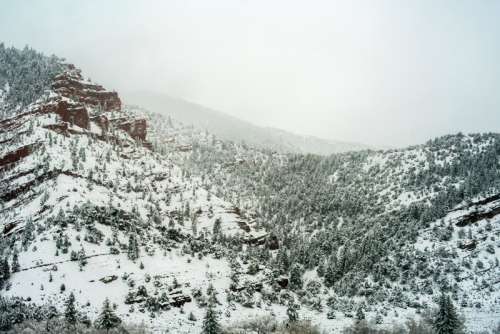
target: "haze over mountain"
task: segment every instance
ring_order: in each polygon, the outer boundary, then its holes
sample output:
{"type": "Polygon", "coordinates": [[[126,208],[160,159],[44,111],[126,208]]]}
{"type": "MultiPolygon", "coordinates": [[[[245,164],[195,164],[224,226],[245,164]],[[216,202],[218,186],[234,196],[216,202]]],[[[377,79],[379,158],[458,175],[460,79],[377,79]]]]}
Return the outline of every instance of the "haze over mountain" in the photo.
{"type": "Polygon", "coordinates": [[[7,46],[23,47],[27,44],[48,55],[53,54],[70,59],[86,70],[87,75],[112,90],[160,92],[219,110],[255,124],[328,139],[362,143],[375,146],[401,147],[422,143],[430,138],[457,132],[500,132],[500,84],[499,1],[463,1],[335,0],[287,1],[242,0],[178,1],[91,0],[75,3],[64,0],[40,1],[4,1],[0,13],[0,35],[7,46]]]}
{"type": "Polygon", "coordinates": [[[299,135],[276,128],[261,127],[221,112],[163,94],[142,92],[124,94],[124,103],[138,105],[157,113],[168,115],[177,120],[201,129],[205,129],[223,139],[246,143],[254,146],[286,152],[309,153],[326,155],[336,153],[366,149],[371,148],[367,145],[329,140],[308,136],[299,135]]]}
{"type": "MultiPolygon", "coordinates": [[[[0,260],[0,331],[11,333],[94,333],[107,328],[116,334],[126,328],[131,333],[180,333],[221,334],[220,325],[230,334],[252,333],[251,327],[261,332],[279,334],[335,332],[366,333],[368,326],[381,333],[437,333],[443,317],[455,334],[466,328],[470,333],[497,333],[500,296],[500,135],[495,133],[446,135],[406,149],[338,153],[326,156],[282,152],[220,138],[212,133],[143,107],[123,106],[119,95],[86,78],[80,69],[56,57],[47,57],[29,48],[21,50],[0,46],[0,260]]],[[[181,101],[171,105],[173,110],[191,111],[190,117],[216,118],[224,130],[240,121],[181,101]]],[[[250,131],[245,123],[238,131],[250,131]]]]}
{"type": "Polygon", "coordinates": [[[500,42],[500,1],[296,0],[156,0],[18,1],[0,0],[0,305],[0,334],[500,334],[500,42]]]}

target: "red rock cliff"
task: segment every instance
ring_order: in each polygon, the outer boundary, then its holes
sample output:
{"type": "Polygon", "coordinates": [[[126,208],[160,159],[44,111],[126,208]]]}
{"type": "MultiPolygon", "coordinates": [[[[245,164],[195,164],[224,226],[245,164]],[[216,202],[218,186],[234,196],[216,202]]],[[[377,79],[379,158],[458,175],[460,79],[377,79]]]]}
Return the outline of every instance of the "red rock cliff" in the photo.
{"type": "Polygon", "coordinates": [[[121,101],[116,92],[111,92],[106,90],[100,85],[94,84],[84,80],[79,69],[76,69],[73,65],[69,65],[68,70],[55,77],[52,87],[56,92],[63,96],[92,107],[100,108],[103,111],[121,111],[121,101]]]}

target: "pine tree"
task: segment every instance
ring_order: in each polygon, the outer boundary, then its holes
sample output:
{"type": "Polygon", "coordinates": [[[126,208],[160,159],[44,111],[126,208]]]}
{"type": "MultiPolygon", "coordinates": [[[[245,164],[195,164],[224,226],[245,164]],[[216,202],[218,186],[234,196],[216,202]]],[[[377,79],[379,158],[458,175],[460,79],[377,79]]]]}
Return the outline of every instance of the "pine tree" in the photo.
{"type": "Polygon", "coordinates": [[[117,327],[121,324],[121,319],[115,314],[111,306],[108,298],[106,298],[103,304],[103,307],[101,312],[94,324],[97,329],[102,329],[106,330],[106,333],[109,333],[109,330],[117,327]]]}
{"type": "Polygon", "coordinates": [[[72,291],[65,303],[65,308],[64,317],[67,324],[70,325],[74,326],[77,322],[77,312],[75,306],[75,297],[72,291]]]}
{"type": "Polygon", "coordinates": [[[325,285],[328,287],[332,287],[334,285],[336,276],[336,267],[335,269],[336,260],[335,256],[332,256],[327,262],[325,271],[324,276],[325,285]]]}
{"type": "Polygon", "coordinates": [[[219,218],[217,218],[214,223],[213,230],[213,234],[214,236],[218,236],[221,232],[221,219],[219,218]]]}
{"type": "Polygon", "coordinates": [[[88,263],[85,251],[82,246],[77,255],[78,256],[78,260],[80,268],[81,271],[82,269],[82,268],[88,263]]]}
{"type": "Polygon", "coordinates": [[[458,317],[456,310],[450,297],[442,292],[438,304],[438,310],[434,318],[433,326],[437,334],[455,334],[459,333],[462,326],[462,324],[458,317]]]}
{"type": "Polygon", "coordinates": [[[287,315],[289,319],[289,322],[294,322],[298,321],[298,313],[294,304],[293,301],[289,301],[287,309],[287,315]]]}
{"type": "Polygon", "coordinates": [[[128,247],[127,252],[128,258],[133,261],[135,261],[139,256],[139,248],[138,243],[136,239],[133,234],[130,234],[129,237],[128,247]]]}
{"type": "Polygon", "coordinates": [[[191,225],[193,236],[196,237],[198,233],[198,216],[195,212],[192,217],[192,223],[191,225]]]}
{"type": "Polygon", "coordinates": [[[302,274],[302,270],[299,264],[294,264],[291,269],[290,272],[290,288],[293,290],[298,290],[302,289],[303,285],[302,274]]]}
{"type": "Polygon", "coordinates": [[[13,256],[12,265],[12,272],[15,273],[20,271],[20,267],[18,254],[17,249],[14,252],[13,256]]]}
{"type": "Polygon", "coordinates": [[[2,262],[0,263],[1,267],[0,273],[5,281],[7,281],[10,277],[10,273],[11,275],[10,267],[7,258],[4,258],[2,262]]]}
{"type": "Polygon", "coordinates": [[[359,306],[356,312],[356,319],[358,322],[364,320],[365,318],[365,316],[362,306],[359,306]]]}
{"type": "Polygon", "coordinates": [[[222,332],[221,329],[220,325],[217,318],[217,314],[215,308],[215,299],[211,298],[210,297],[209,302],[206,314],[203,323],[202,330],[202,334],[218,334],[222,332]]]}

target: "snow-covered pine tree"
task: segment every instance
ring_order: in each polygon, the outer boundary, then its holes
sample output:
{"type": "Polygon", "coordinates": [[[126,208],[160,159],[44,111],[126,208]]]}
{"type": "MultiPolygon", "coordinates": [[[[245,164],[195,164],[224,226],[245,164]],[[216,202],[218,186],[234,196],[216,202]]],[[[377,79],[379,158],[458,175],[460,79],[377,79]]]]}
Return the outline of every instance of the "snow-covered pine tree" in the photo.
{"type": "Polygon", "coordinates": [[[214,236],[218,236],[221,232],[221,220],[219,217],[215,220],[213,228],[213,234],[214,236]]]}
{"type": "Polygon", "coordinates": [[[106,333],[109,333],[109,330],[117,327],[121,324],[121,319],[115,314],[111,306],[108,298],[106,298],[103,304],[103,309],[93,325],[98,329],[102,329],[106,330],[106,333]]]}
{"type": "Polygon", "coordinates": [[[10,277],[11,272],[10,267],[10,266],[6,257],[0,263],[0,273],[4,281],[7,281],[10,277]]]}
{"type": "Polygon", "coordinates": [[[218,321],[217,312],[215,308],[215,299],[213,298],[209,298],[209,301],[206,314],[203,323],[202,330],[201,334],[217,334],[221,333],[221,327],[218,321]]]}
{"type": "Polygon", "coordinates": [[[67,324],[72,326],[76,325],[77,321],[77,313],[75,305],[75,297],[73,293],[72,291],[65,303],[64,319],[67,324]]]}
{"type": "Polygon", "coordinates": [[[452,301],[450,297],[443,292],[439,298],[438,309],[434,318],[433,322],[433,326],[437,334],[455,334],[460,333],[460,329],[463,327],[452,301]]]}
{"type": "Polygon", "coordinates": [[[12,266],[12,271],[13,273],[21,271],[20,270],[19,258],[18,254],[17,247],[14,251],[13,255],[12,266]]]}
{"type": "Polygon", "coordinates": [[[80,271],[86,265],[88,261],[87,260],[86,254],[84,248],[82,247],[78,252],[78,260],[80,268],[80,271]]]}
{"type": "Polygon", "coordinates": [[[139,248],[138,243],[134,235],[130,233],[129,237],[127,253],[129,259],[133,261],[135,261],[139,256],[139,248]]]}
{"type": "Polygon", "coordinates": [[[294,264],[291,269],[290,272],[290,289],[294,290],[298,290],[302,289],[303,285],[302,274],[302,269],[300,265],[298,264],[294,264]]]}
{"type": "Polygon", "coordinates": [[[291,299],[288,304],[287,311],[287,315],[290,323],[291,322],[295,322],[299,319],[297,310],[295,305],[291,299]]]}
{"type": "Polygon", "coordinates": [[[364,308],[360,305],[357,309],[356,314],[356,319],[358,322],[363,320],[365,319],[365,315],[363,309],[364,308]]]}

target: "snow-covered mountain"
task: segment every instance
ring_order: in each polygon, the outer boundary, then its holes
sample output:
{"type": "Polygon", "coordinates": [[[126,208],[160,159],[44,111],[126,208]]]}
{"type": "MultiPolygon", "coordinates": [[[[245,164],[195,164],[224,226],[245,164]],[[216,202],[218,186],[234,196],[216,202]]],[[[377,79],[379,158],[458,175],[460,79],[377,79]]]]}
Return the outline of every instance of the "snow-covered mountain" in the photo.
{"type": "MultiPolygon", "coordinates": [[[[78,302],[89,316],[95,314],[106,297],[119,306],[117,311],[132,322],[141,322],[149,319],[149,315],[133,311],[134,307],[141,310],[153,302],[147,309],[169,309],[191,301],[195,290],[197,300],[201,300],[210,282],[218,289],[228,288],[228,260],[221,257],[228,252],[212,240],[220,235],[225,241],[266,236],[254,230],[251,221],[241,216],[233,205],[211,194],[204,180],[188,176],[171,161],[151,150],[146,138],[147,126],[145,120],[122,108],[118,95],[84,79],[73,65],[64,65],[64,71],[55,77],[50,88],[42,97],[13,116],[0,121],[0,185],[2,239],[0,248],[3,258],[15,257],[11,278],[2,283],[4,296],[19,296],[38,303],[50,303],[61,308],[69,292],[74,292],[78,302]],[[206,254],[218,254],[214,259],[206,254]]],[[[189,323],[187,316],[171,310],[151,325],[162,323],[163,329],[180,317],[187,324],[186,333],[201,323],[189,323]]]]}
{"type": "Polygon", "coordinates": [[[432,312],[441,291],[451,295],[470,332],[493,331],[497,327],[500,308],[500,167],[500,138],[499,134],[452,135],[434,139],[422,145],[396,150],[351,152],[327,156],[293,154],[231,140],[161,113],[153,113],[139,107],[123,106],[119,95],[83,77],[81,70],[54,57],[50,62],[54,75],[42,74],[48,60],[34,51],[0,49],[0,63],[16,64],[2,75],[0,137],[0,309],[0,331],[24,319],[1,298],[22,298],[24,302],[53,305],[61,311],[71,292],[75,294],[78,312],[94,321],[105,298],[109,298],[117,314],[127,323],[144,323],[153,332],[200,333],[208,299],[215,298],[220,323],[242,329],[246,321],[270,315],[279,322],[287,319],[290,308],[327,332],[338,331],[354,323],[362,315],[378,329],[388,329],[412,319],[426,319],[432,312]],[[27,88],[37,86],[35,93],[27,88]]]}
{"type": "Polygon", "coordinates": [[[335,314],[338,320],[350,316],[359,306],[369,313],[369,318],[385,322],[402,322],[408,314],[418,315],[429,311],[441,291],[450,291],[465,317],[470,330],[495,329],[499,308],[499,286],[496,278],[500,276],[498,241],[500,222],[500,210],[494,209],[500,192],[499,158],[500,154],[500,136],[496,134],[452,135],[434,139],[425,144],[398,150],[355,152],[324,157],[281,154],[223,141],[159,115],[151,114],[151,139],[157,149],[173,156],[186,168],[212,179],[216,193],[237,203],[242,210],[252,209],[257,211],[257,225],[263,226],[280,240],[280,251],[270,262],[281,273],[291,274],[295,264],[303,275],[304,296],[299,292],[300,304],[335,314]],[[330,291],[325,294],[311,292],[308,288],[317,284],[330,291]],[[476,249],[467,244],[482,245],[476,249]]]}
{"type": "Polygon", "coordinates": [[[151,93],[128,93],[125,97],[125,102],[146,108],[150,111],[170,116],[175,119],[188,125],[192,125],[199,129],[207,130],[211,133],[216,135],[222,139],[238,142],[244,142],[249,145],[261,148],[284,152],[307,153],[326,155],[335,153],[368,149],[369,146],[356,143],[328,140],[310,136],[299,135],[275,128],[257,126],[249,122],[244,121],[221,112],[179,99],[172,98],[166,95],[151,93]]]}

